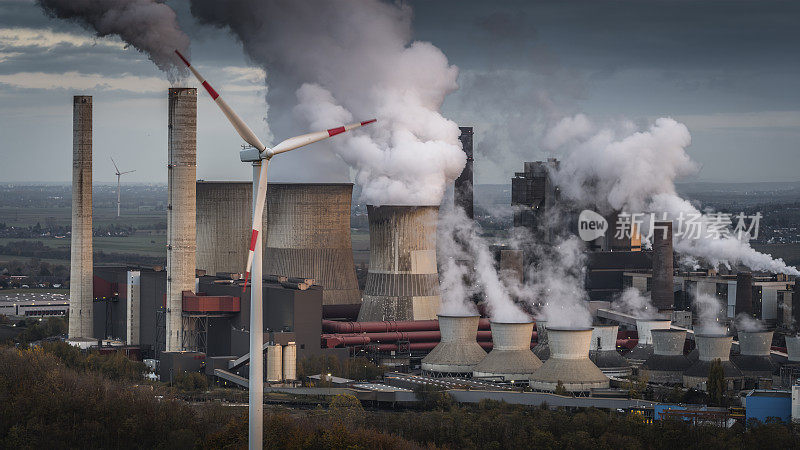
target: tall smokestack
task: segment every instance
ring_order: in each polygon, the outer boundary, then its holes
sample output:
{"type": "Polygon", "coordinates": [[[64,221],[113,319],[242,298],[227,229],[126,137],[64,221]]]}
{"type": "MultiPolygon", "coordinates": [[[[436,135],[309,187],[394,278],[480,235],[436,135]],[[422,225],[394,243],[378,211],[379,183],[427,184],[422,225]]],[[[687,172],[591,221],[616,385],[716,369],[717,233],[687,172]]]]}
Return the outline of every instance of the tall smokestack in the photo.
{"type": "Polygon", "coordinates": [[[93,338],[93,257],[92,220],[92,96],[74,96],[73,105],[73,144],[71,252],[70,279],[70,310],[68,334],[70,339],[93,338]]]}
{"type": "Polygon", "coordinates": [[[462,149],[466,154],[467,158],[465,166],[459,177],[456,179],[454,187],[454,200],[455,206],[463,208],[466,214],[470,219],[474,218],[473,169],[473,127],[459,127],[461,133],[459,138],[462,145],[462,149]]]}
{"type": "Polygon", "coordinates": [[[434,320],[440,308],[440,296],[436,254],[436,231],[438,206],[378,206],[368,205],[368,214],[370,237],[370,247],[369,270],[363,295],[363,302],[357,321],[416,320],[434,320]]]}
{"type": "Polygon", "coordinates": [[[653,304],[659,311],[670,310],[674,309],[673,272],[673,241],[672,222],[666,221],[654,223],[652,278],[651,299],[653,304]]]}
{"type": "Polygon", "coordinates": [[[735,314],[744,313],[751,317],[753,314],[753,297],[752,292],[753,280],[751,272],[738,272],[736,280],[736,295],[735,314]]]}
{"type": "Polygon", "coordinates": [[[196,115],[197,93],[195,88],[168,88],[168,198],[167,225],[167,308],[165,324],[166,352],[183,350],[182,291],[195,291],[196,237],[196,115]]]}

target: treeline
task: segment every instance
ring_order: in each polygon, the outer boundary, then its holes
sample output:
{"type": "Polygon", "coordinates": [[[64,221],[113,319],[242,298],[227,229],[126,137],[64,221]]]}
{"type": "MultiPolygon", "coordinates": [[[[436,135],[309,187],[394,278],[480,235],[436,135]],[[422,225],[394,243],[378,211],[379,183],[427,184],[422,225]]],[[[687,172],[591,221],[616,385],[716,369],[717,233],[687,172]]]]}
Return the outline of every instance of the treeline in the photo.
{"type": "MultiPolygon", "coordinates": [[[[4,245],[0,245],[0,254],[10,256],[66,260],[70,259],[70,248],[55,248],[47,246],[42,241],[14,241],[4,245]]],[[[116,263],[150,265],[165,265],[165,257],[158,257],[146,256],[137,254],[108,252],[100,251],[95,250],[93,258],[95,263],[116,263]]]]}

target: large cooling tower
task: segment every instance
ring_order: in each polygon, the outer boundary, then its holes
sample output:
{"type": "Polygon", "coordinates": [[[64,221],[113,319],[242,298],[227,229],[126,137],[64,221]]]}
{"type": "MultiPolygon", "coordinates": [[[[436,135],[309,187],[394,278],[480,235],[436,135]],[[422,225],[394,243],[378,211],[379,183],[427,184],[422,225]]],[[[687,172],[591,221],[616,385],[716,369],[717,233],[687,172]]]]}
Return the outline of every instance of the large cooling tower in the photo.
{"type": "Polygon", "coordinates": [[[584,392],[592,389],[609,388],[609,379],[589,358],[589,350],[592,333],[592,328],[578,329],[548,328],[548,344],[550,348],[550,358],[531,376],[530,385],[533,389],[554,392],[560,382],[568,392],[584,392]]]}
{"type": "Polygon", "coordinates": [[[639,366],[653,354],[653,348],[651,331],[655,329],[669,329],[671,325],[671,321],[667,319],[637,319],[636,323],[638,338],[637,346],[624,356],[635,366],[639,366]]]}
{"type": "Polygon", "coordinates": [[[778,369],[777,365],[773,362],[770,352],[773,335],[773,331],[738,331],[739,353],[731,356],[731,360],[746,378],[754,379],[763,378],[770,378],[778,369]]]}
{"type": "Polygon", "coordinates": [[[370,236],[370,253],[369,270],[363,295],[363,302],[357,321],[418,320],[435,320],[440,304],[440,295],[436,256],[436,227],[438,206],[378,206],[368,205],[368,213],[370,236]]]}
{"type": "Polygon", "coordinates": [[[668,310],[674,309],[674,297],[673,282],[674,278],[673,265],[673,234],[672,222],[655,222],[653,237],[653,249],[652,280],[651,297],[652,303],[659,311],[668,310]]]}
{"type": "Polygon", "coordinates": [[[547,332],[547,321],[541,320],[536,320],[537,339],[537,343],[533,349],[534,354],[542,361],[546,361],[550,356],[550,350],[548,345],[547,332]]]}
{"type": "Polygon", "coordinates": [[[167,352],[182,351],[184,331],[182,313],[182,291],[195,291],[196,237],[196,122],[197,93],[195,88],[168,88],[168,197],[167,220],[167,303],[165,338],[167,352]]]}
{"type": "Polygon", "coordinates": [[[270,183],[267,190],[266,213],[266,246],[263,265],[265,274],[275,274],[301,278],[313,278],[316,284],[323,286],[323,305],[360,304],[361,298],[355,271],[350,234],[350,223],[352,184],[336,183],[301,184],[297,183],[270,183]]]}
{"type": "Polygon", "coordinates": [[[438,345],[426,356],[422,360],[421,365],[423,372],[435,375],[461,374],[472,373],[474,367],[486,357],[486,353],[476,341],[479,322],[479,316],[460,316],[438,315],[441,339],[438,345]]]}
{"type": "Polygon", "coordinates": [[[640,366],[640,372],[650,382],[661,384],[683,384],[683,372],[692,364],[683,353],[686,337],[686,330],[656,329],[651,331],[653,347],[653,354],[640,366]]]}
{"type": "Polygon", "coordinates": [[[252,182],[218,182],[198,181],[196,185],[197,204],[196,219],[197,224],[196,235],[197,244],[196,261],[197,268],[205,271],[211,275],[228,272],[233,273],[244,273],[251,230],[252,204],[252,182]]]}
{"type": "Polygon", "coordinates": [[[618,377],[631,375],[632,369],[631,364],[619,354],[616,349],[616,344],[618,332],[618,325],[598,325],[593,327],[590,343],[590,358],[601,371],[608,376],[613,376],[618,377]]]}
{"type": "Polygon", "coordinates": [[[92,96],[75,96],[73,100],[73,151],[72,174],[72,204],[69,320],[68,335],[71,340],[93,338],[93,257],[92,220],[92,96]]]}
{"type": "Polygon", "coordinates": [[[711,365],[714,360],[720,360],[723,366],[724,376],[730,388],[733,381],[742,379],[742,372],[734,365],[730,362],[730,352],[733,336],[721,335],[696,334],[695,339],[698,351],[698,360],[693,363],[683,374],[683,383],[684,387],[692,388],[697,387],[706,382],[710,371],[711,365]]]}
{"type": "Polygon", "coordinates": [[[788,362],[793,363],[800,363],[800,336],[786,336],[786,344],[788,356],[788,362]]]}
{"type": "Polygon", "coordinates": [[[474,367],[473,376],[477,378],[491,378],[506,381],[522,381],[529,380],[532,374],[542,366],[542,362],[534,355],[530,348],[533,326],[533,322],[517,323],[507,323],[491,322],[493,349],[474,367]]]}

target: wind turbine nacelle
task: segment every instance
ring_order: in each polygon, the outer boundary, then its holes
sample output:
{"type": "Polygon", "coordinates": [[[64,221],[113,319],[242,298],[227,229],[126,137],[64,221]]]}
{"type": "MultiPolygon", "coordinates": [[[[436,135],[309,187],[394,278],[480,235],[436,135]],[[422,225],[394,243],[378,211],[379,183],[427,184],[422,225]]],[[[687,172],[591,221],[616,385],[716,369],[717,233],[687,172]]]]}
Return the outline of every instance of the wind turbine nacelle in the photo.
{"type": "Polygon", "coordinates": [[[240,150],[240,160],[243,162],[253,162],[260,161],[263,159],[260,152],[257,148],[253,147],[245,147],[240,150]]]}

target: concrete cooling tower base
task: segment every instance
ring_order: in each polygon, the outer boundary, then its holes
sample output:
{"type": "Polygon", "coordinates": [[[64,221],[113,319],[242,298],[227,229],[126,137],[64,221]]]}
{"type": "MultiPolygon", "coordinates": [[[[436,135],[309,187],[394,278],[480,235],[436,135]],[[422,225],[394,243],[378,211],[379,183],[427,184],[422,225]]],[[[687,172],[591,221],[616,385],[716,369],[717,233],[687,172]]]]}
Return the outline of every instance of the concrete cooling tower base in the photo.
{"type": "Polygon", "coordinates": [[[533,328],[533,322],[521,323],[503,323],[491,322],[493,350],[475,366],[472,377],[498,379],[504,381],[526,381],[530,379],[533,373],[541,367],[542,363],[533,353],[530,349],[530,345],[533,328]]]}
{"type": "Polygon", "coordinates": [[[439,315],[439,325],[441,336],[441,341],[429,354],[422,359],[421,367],[424,373],[435,374],[459,374],[471,374],[475,366],[486,357],[486,353],[476,341],[479,322],[479,316],[449,316],[439,315]]]}
{"type": "Polygon", "coordinates": [[[722,364],[725,381],[729,388],[733,388],[735,382],[742,380],[742,373],[734,364],[730,362],[730,350],[732,342],[732,337],[723,335],[707,335],[697,334],[695,338],[699,355],[698,360],[691,365],[683,374],[683,387],[692,388],[702,387],[707,380],[712,366],[715,360],[719,360],[722,364]]]}
{"type": "Polygon", "coordinates": [[[530,381],[530,387],[539,390],[554,392],[560,383],[568,392],[580,392],[609,387],[609,379],[589,358],[589,351],[592,329],[571,329],[547,328],[550,351],[550,358],[535,372],[530,381]]]}

